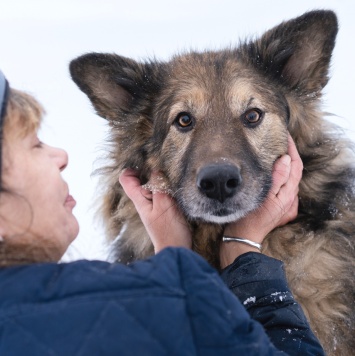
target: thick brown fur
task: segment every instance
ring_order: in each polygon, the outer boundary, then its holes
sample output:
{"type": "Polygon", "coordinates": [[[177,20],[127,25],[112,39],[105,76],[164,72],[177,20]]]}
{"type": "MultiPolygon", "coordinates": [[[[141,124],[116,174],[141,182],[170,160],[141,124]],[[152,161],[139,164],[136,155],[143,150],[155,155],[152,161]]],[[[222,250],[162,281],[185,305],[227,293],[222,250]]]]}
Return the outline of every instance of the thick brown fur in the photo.
{"type": "Polygon", "coordinates": [[[132,203],[123,192],[117,178],[124,168],[131,167],[138,170],[143,181],[148,181],[153,169],[164,173],[167,184],[187,218],[194,232],[193,247],[212,264],[218,266],[218,251],[223,225],[242,216],[259,206],[269,191],[273,162],[287,151],[287,129],[295,141],[304,165],[303,177],[300,186],[299,214],[296,220],[271,232],[264,244],[263,252],[283,261],[290,286],[309,319],[312,327],[327,352],[336,355],[350,355],[355,348],[355,242],[354,157],[351,143],[334,127],[326,121],[320,108],[321,91],[327,83],[329,66],[337,32],[337,19],[332,11],[313,11],[271,29],[258,40],[241,43],[239,48],[177,55],[168,62],[153,61],[142,63],[113,54],[91,53],[75,59],[70,66],[72,78],[89,97],[99,115],[107,119],[111,128],[111,140],[110,164],[102,169],[105,190],[102,211],[107,227],[107,235],[112,239],[119,235],[115,246],[117,259],[125,263],[151,255],[153,250],[147,234],[132,203]],[[200,183],[200,177],[205,167],[234,169],[233,196],[209,197],[200,183]]]}

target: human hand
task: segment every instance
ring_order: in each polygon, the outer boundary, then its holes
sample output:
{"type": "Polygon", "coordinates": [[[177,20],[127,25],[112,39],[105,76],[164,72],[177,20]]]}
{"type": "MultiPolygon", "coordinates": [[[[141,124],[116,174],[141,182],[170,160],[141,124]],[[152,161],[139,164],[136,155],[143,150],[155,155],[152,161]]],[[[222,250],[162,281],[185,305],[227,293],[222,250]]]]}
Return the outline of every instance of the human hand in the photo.
{"type": "MultiPolygon", "coordinates": [[[[260,207],[243,218],[226,226],[224,234],[228,236],[245,238],[254,242],[261,244],[268,233],[272,231],[275,227],[281,226],[296,218],[298,210],[298,186],[302,176],[303,165],[292,138],[288,134],[288,155],[283,156],[275,162],[273,173],[273,181],[271,189],[265,201],[260,207]]],[[[221,244],[220,253],[221,267],[223,268],[232,263],[240,254],[252,251],[258,252],[257,248],[238,242],[225,242],[221,244]]]]}
{"type": "MultiPolygon", "coordinates": [[[[154,246],[155,253],[157,253],[166,247],[170,246],[191,248],[192,244],[192,236],[188,225],[184,217],[177,207],[173,198],[166,193],[160,191],[152,192],[142,186],[136,172],[130,169],[126,169],[119,178],[119,180],[126,194],[132,201],[151,239],[154,246]]],[[[157,181],[160,177],[158,173],[153,173],[150,181],[157,181]]]]}

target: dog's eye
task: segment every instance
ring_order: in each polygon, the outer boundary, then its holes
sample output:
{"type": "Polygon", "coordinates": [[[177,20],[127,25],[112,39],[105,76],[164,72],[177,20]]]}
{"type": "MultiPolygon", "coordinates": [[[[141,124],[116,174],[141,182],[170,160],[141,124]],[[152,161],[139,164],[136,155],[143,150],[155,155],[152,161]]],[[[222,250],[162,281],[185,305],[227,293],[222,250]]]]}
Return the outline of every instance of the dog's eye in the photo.
{"type": "Polygon", "coordinates": [[[187,113],[180,113],[177,117],[176,116],[175,123],[178,127],[179,128],[184,130],[188,130],[192,128],[193,128],[194,121],[192,117],[187,113]]]}
{"type": "Polygon", "coordinates": [[[182,127],[186,127],[191,125],[192,124],[192,120],[190,116],[187,114],[181,114],[180,116],[179,114],[178,120],[178,124],[182,127]]]}
{"type": "Polygon", "coordinates": [[[250,109],[243,114],[242,117],[245,123],[251,126],[254,126],[259,123],[262,118],[262,111],[261,111],[258,109],[250,109]]]}

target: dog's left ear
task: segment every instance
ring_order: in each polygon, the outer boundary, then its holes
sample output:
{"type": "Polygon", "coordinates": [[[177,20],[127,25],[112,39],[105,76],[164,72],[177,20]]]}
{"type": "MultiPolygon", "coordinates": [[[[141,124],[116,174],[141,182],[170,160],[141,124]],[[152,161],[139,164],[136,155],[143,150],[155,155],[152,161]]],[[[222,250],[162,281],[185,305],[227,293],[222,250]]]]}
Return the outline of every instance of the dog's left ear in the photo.
{"type": "Polygon", "coordinates": [[[312,11],[292,20],[282,23],[278,26],[266,32],[259,40],[245,45],[242,50],[242,56],[264,73],[291,89],[303,94],[312,93],[319,93],[328,82],[328,71],[332,53],[335,43],[338,28],[336,15],[331,11],[312,11]]]}

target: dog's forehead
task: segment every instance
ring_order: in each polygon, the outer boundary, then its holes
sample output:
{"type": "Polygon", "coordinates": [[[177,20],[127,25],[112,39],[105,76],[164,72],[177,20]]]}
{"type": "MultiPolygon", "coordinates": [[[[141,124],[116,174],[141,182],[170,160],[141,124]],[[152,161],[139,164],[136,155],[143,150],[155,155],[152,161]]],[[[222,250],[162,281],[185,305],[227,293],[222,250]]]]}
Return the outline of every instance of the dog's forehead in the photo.
{"type": "Polygon", "coordinates": [[[182,88],[175,93],[175,99],[174,103],[170,107],[170,117],[174,118],[178,113],[186,111],[190,111],[194,113],[199,117],[205,117],[208,113],[210,106],[206,104],[211,103],[211,94],[205,87],[201,86],[196,83],[186,87],[182,88]]]}
{"type": "Polygon", "coordinates": [[[231,78],[228,87],[228,102],[232,110],[247,110],[251,105],[255,105],[264,109],[267,110],[275,109],[276,99],[279,97],[278,92],[272,85],[262,80],[260,80],[252,74],[245,73],[235,78],[231,78]]]}
{"type": "MultiPolygon", "coordinates": [[[[191,111],[195,113],[200,117],[205,117],[210,115],[211,111],[229,113],[240,113],[249,108],[252,104],[257,106],[262,109],[275,111],[280,103],[280,93],[275,86],[255,70],[239,60],[236,55],[226,55],[225,53],[214,52],[210,53],[197,53],[189,54],[177,57],[170,63],[171,68],[167,80],[167,88],[170,88],[171,96],[175,99],[169,100],[170,110],[170,117],[175,117],[179,112],[186,111],[191,111]]],[[[166,90],[164,95],[167,95],[166,90]]]]}
{"type": "Polygon", "coordinates": [[[172,81],[182,81],[203,83],[209,87],[219,79],[225,79],[236,75],[246,69],[245,63],[238,59],[237,52],[223,51],[217,52],[202,52],[204,53],[193,52],[174,57],[169,63],[169,76],[172,81]]]}

